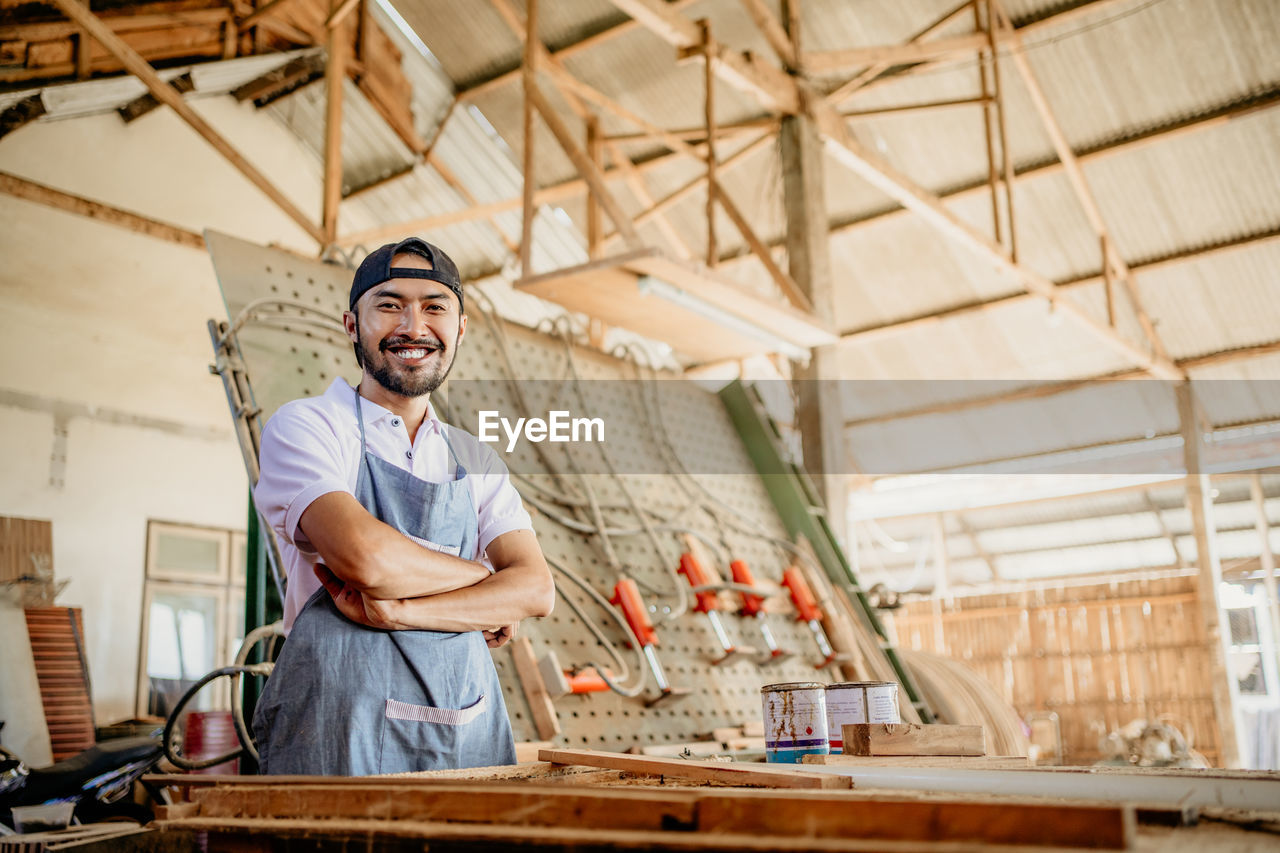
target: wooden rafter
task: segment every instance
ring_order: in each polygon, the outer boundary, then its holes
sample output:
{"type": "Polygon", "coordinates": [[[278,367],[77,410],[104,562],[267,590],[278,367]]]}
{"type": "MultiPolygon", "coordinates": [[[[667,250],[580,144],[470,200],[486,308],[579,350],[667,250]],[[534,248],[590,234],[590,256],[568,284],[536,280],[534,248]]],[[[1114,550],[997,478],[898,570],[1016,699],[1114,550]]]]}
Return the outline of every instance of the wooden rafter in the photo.
{"type": "Polygon", "coordinates": [[[1048,300],[1060,312],[1094,335],[1098,340],[1158,377],[1175,378],[1181,375],[1177,368],[1166,356],[1150,353],[1094,317],[1074,302],[1058,299],[1054,282],[1046,277],[1015,262],[1009,253],[956,215],[934,194],[917,185],[882,159],[865,148],[847,132],[838,113],[824,103],[814,106],[818,125],[828,140],[828,150],[832,156],[856,174],[929,222],[945,234],[966,246],[1021,283],[1028,291],[1048,300]]]}
{"type": "Polygon", "coordinates": [[[6,172],[0,172],[0,192],[11,196],[85,217],[141,234],[190,248],[204,251],[205,246],[204,239],[200,234],[114,206],[59,190],[6,172]]]}
{"type": "Polygon", "coordinates": [[[1250,477],[1250,496],[1255,514],[1255,527],[1259,540],[1259,567],[1263,575],[1263,583],[1272,626],[1272,654],[1280,655],[1280,596],[1277,589],[1275,557],[1271,547],[1270,536],[1271,525],[1266,508],[1266,497],[1261,475],[1255,471],[1250,477]]]}
{"type": "MultiPolygon", "coordinates": [[[[578,117],[587,124],[597,118],[583,101],[590,101],[606,111],[625,118],[630,115],[621,105],[571,75],[564,66],[539,40],[532,47],[537,69],[547,74],[578,117]]],[[[642,178],[629,157],[612,141],[601,139],[602,146],[616,165],[628,187],[641,203],[652,206],[653,201],[642,178]]],[[[511,31],[525,41],[525,22],[508,0],[490,0],[511,31]]],[[[688,254],[688,247],[679,233],[664,217],[657,217],[657,225],[663,236],[682,254],[688,254]]],[[[603,162],[596,160],[597,169],[603,169],[603,162]]],[[[593,203],[589,197],[588,206],[593,203]]]]}
{"type": "Polygon", "coordinates": [[[1193,385],[1189,379],[1176,384],[1177,409],[1182,436],[1186,475],[1186,501],[1191,517],[1196,549],[1198,603],[1203,640],[1208,647],[1210,686],[1221,745],[1221,760],[1225,767],[1239,767],[1239,744],[1237,738],[1236,714],[1237,682],[1226,661],[1226,647],[1229,637],[1224,637],[1220,596],[1222,576],[1213,521],[1209,477],[1204,465],[1204,435],[1196,422],[1193,385]]]}
{"type": "MultiPolygon", "coordinates": [[[[1021,26],[1016,27],[1015,32],[1025,37],[1053,27],[1058,27],[1082,16],[1100,13],[1115,5],[1131,4],[1134,0],[1086,0],[1080,4],[1021,26]]],[[[913,75],[928,73],[952,61],[949,57],[935,61],[931,60],[900,66],[885,65],[867,79],[863,80],[849,92],[844,93],[846,98],[855,91],[869,90],[913,75]],[[884,73],[892,68],[894,72],[891,76],[884,73]]],[[[966,0],[949,15],[956,15],[964,11],[972,0],[966,0]]],[[[935,27],[935,31],[943,26],[941,20],[935,27]]]]}
{"type": "Polygon", "coordinates": [[[764,0],[741,0],[742,5],[771,48],[781,61],[784,67],[794,69],[798,67],[798,54],[791,40],[783,26],[774,16],[772,11],[764,0]]]}
{"type": "MultiPolygon", "coordinates": [[[[956,400],[846,420],[845,428],[853,428],[913,418],[984,408],[999,404],[1051,397],[1110,382],[1144,379],[1145,372],[1140,370],[1125,370],[1072,380],[1034,385],[995,394],[956,400]]],[[[1204,367],[1254,359],[1280,353],[1280,340],[1254,346],[1224,350],[1179,360],[1175,363],[1183,373],[1204,367]]]]}
{"type": "MultiPolygon", "coordinates": [[[[1113,270],[1125,287],[1128,298],[1141,327],[1155,353],[1165,355],[1166,351],[1153,323],[1143,307],[1130,271],[1111,236],[1085,175],[1025,54],[1025,45],[1002,10],[999,0],[988,0],[991,4],[992,18],[990,22],[994,29],[998,20],[1010,49],[1010,57],[1020,76],[1066,174],[1067,179],[1100,243],[1104,270],[1113,270]]],[[[1114,307],[1111,311],[1114,320],[1114,307]]]]}
{"type": "Polygon", "coordinates": [[[916,41],[895,45],[806,52],[804,58],[806,69],[811,72],[821,74],[832,74],[867,65],[879,65],[892,66],[926,61],[937,62],[958,57],[967,57],[987,46],[987,36],[982,33],[968,35],[932,41],[916,41]]]}
{"type": "MultiPolygon", "coordinates": [[[[1019,281],[1030,291],[1054,303],[1057,309],[1097,337],[1102,342],[1158,377],[1176,378],[1181,374],[1167,357],[1148,352],[1071,302],[1057,302],[1053,281],[1017,263],[1009,254],[945,207],[937,196],[920,187],[863,146],[849,134],[838,111],[825,101],[807,100],[818,129],[828,141],[828,151],[845,166],[961,244],[968,247],[1019,281]]],[[[763,71],[764,66],[718,45],[713,49],[704,49],[718,77],[758,98],[765,107],[791,113],[797,112],[802,99],[799,88],[788,78],[784,84],[763,71]]],[[[695,23],[665,7],[661,0],[610,0],[687,56],[700,49],[701,36],[695,23]]]]}
{"type": "Polygon", "coordinates": [[[642,243],[631,220],[608,189],[601,171],[597,170],[586,154],[579,146],[571,133],[542,93],[534,80],[529,86],[526,95],[575,167],[584,178],[604,210],[621,234],[629,249],[639,249],[642,243]]]}
{"type": "MultiPolygon", "coordinates": [[[[872,65],[857,74],[827,95],[828,101],[834,106],[838,106],[850,96],[893,66],[889,63],[880,62],[872,65]]],[[[927,38],[953,21],[971,5],[974,0],[962,0],[960,4],[916,33],[908,40],[907,44],[915,44],[927,38]]]]}
{"type": "MultiPolygon", "coordinates": [[[[562,60],[581,52],[598,46],[639,28],[639,22],[627,16],[613,26],[601,30],[579,41],[565,45],[551,52],[555,58],[562,60]]],[[[492,76],[459,89],[457,93],[458,98],[465,101],[470,101],[488,92],[505,85],[519,81],[521,74],[521,66],[515,66],[492,76]]],[[[699,0],[671,0],[670,4],[673,10],[679,11],[693,4],[699,0]]]]}
{"type": "Polygon", "coordinates": [[[52,0],[55,4],[121,62],[129,72],[137,76],[157,99],[171,108],[194,130],[222,155],[231,165],[260,190],[309,235],[319,243],[324,243],[324,232],[312,221],[206,121],[185,102],[180,94],[157,74],[150,64],[106,26],[78,0],[52,0]]]}
{"type": "MultiPolygon", "coordinates": [[[[532,255],[534,222],[536,214],[535,204],[536,178],[535,140],[536,136],[534,93],[536,89],[537,47],[540,43],[538,35],[538,0],[527,0],[526,11],[526,33],[523,45],[523,64],[521,70],[522,92],[522,139],[523,143],[522,196],[522,228],[519,254],[521,278],[533,276],[532,255]]],[[[593,191],[595,186],[588,184],[593,191]]]]}
{"type": "Polygon", "coordinates": [[[331,18],[336,24],[327,28],[327,57],[325,75],[326,105],[326,117],[324,141],[323,194],[322,225],[325,245],[333,244],[337,235],[339,206],[342,200],[342,138],[343,90],[350,50],[351,29],[340,25],[342,20],[337,14],[346,3],[333,0],[331,18]]]}
{"type": "MultiPolygon", "coordinates": [[[[795,81],[782,70],[754,56],[734,51],[717,43],[711,47],[712,65],[717,76],[726,83],[758,99],[765,108],[777,112],[792,114],[800,111],[801,97],[795,81]]],[[[677,48],[678,55],[693,56],[702,54],[701,35],[697,24],[673,9],[663,0],[610,0],[613,4],[660,37],[677,48]]]]}
{"type": "MultiPolygon", "coordinates": [[[[931,326],[950,319],[1024,303],[1038,298],[1028,293],[1018,293],[960,305],[878,325],[848,330],[841,333],[841,343],[862,343],[931,326]]],[[[1280,240],[1280,229],[1274,229],[1212,246],[1185,250],[1130,266],[1132,274],[1150,272],[1174,265],[1206,259],[1225,252],[1268,245],[1280,240]]],[[[1099,273],[1058,283],[1057,288],[1065,293],[1103,282],[1104,275],[1099,273]]]]}

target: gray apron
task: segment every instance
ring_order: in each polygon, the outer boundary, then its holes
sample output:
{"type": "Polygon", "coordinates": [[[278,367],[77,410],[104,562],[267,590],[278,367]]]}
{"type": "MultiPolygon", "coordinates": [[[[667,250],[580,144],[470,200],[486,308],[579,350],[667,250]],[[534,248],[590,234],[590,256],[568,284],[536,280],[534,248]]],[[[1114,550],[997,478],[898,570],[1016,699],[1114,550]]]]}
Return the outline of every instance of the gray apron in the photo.
{"type": "MultiPolygon", "coordinates": [[[[260,772],[267,774],[353,776],[511,764],[516,762],[512,732],[496,671],[482,632],[382,631],[355,624],[340,614],[327,592],[321,587],[299,614],[255,709],[253,728],[260,755],[260,772]]],[[[354,496],[372,515],[410,537],[427,540],[465,559],[475,558],[479,524],[466,472],[449,446],[458,473],[451,482],[429,483],[367,451],[359,393],[355,411],[360,430],[362,460],[354,496]]]]}

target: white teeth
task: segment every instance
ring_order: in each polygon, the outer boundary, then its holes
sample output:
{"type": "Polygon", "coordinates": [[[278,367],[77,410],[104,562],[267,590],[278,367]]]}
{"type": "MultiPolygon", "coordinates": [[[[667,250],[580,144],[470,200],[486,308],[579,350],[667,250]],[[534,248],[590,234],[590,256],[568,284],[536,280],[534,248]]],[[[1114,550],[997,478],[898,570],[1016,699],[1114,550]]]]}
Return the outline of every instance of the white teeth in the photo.
{"type": "Polygon", "coordinates": [[[417,349],[403,349],[396,351],[396,355],[403,359],[410,360],[422,358],[427,354],[427,350],[423,348],[417,349]]]}

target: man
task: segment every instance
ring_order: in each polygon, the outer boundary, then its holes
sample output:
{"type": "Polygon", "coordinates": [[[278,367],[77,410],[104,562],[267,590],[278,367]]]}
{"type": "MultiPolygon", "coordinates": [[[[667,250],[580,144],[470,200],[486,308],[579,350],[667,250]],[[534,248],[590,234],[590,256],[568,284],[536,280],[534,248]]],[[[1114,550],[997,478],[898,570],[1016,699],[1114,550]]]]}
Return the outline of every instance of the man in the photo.
{"type": "Polygon", "coordinates": [[[343,321],[364,374],[356,390],[340,378],[321,396],[283,405],[264,429],[255,502],[279,538],[288,576],[284,621],[287,640],[257,707],[253,724],[264,774],[360,775],[514,763],[514,745],[500,686],[488,650],[509,642],[520,619],[549,614],[554,598],[553,583],[530,522],[503,464],[486,444],[437,420],[428,398],[448,375],[467,328],[458,269],[443,250],[412,237],[372,252],[356,271],[343,321]]]}

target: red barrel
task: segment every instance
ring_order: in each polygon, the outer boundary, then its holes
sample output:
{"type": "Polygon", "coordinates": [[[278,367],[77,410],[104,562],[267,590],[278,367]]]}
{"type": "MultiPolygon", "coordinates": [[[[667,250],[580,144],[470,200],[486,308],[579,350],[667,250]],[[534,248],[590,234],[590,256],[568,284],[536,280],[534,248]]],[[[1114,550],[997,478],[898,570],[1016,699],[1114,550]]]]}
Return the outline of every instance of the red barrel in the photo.
{"type": "MultiPolygon", "coordinates": [[[[195,761],[213,758],[240,748],[230,711],[194,711],[187,714],[184,721],[185,730],[182,755],[189,760],[195,761]]],[[[237,775],[239,771],[239,758],[208,768],[194,772],[202,774],[237,775]]]]}

